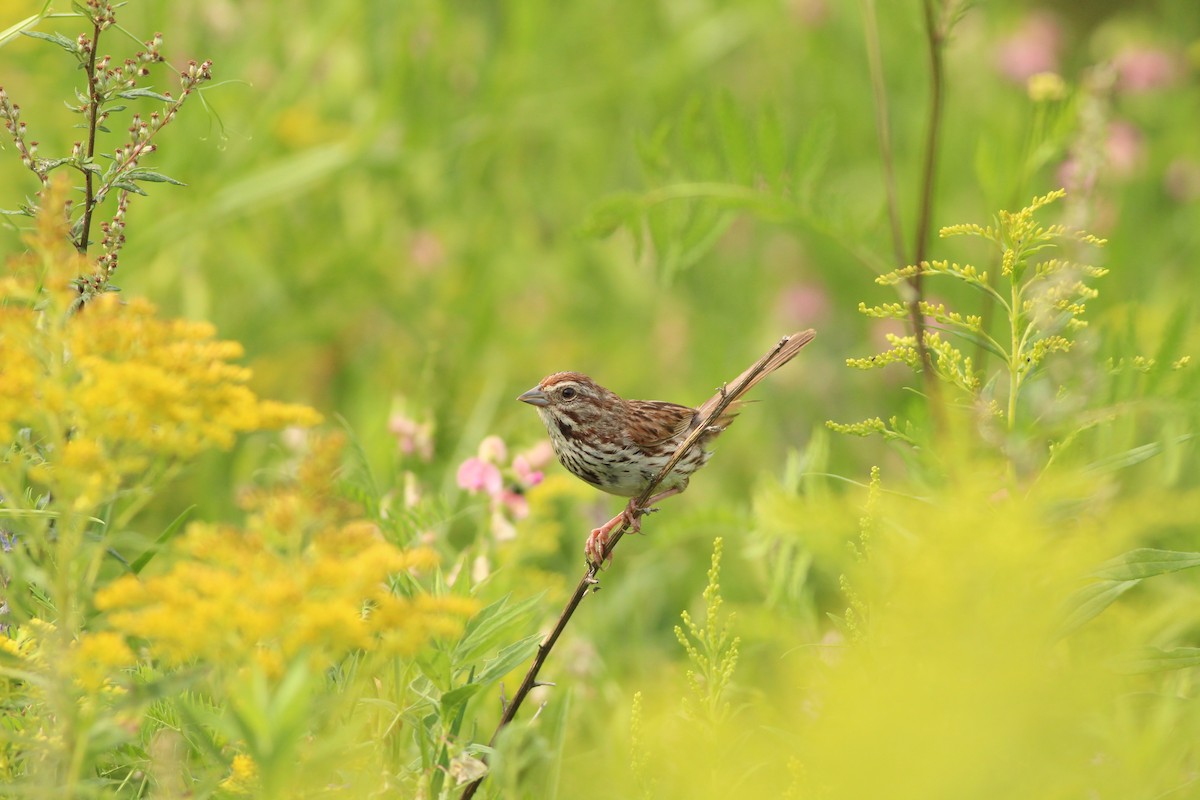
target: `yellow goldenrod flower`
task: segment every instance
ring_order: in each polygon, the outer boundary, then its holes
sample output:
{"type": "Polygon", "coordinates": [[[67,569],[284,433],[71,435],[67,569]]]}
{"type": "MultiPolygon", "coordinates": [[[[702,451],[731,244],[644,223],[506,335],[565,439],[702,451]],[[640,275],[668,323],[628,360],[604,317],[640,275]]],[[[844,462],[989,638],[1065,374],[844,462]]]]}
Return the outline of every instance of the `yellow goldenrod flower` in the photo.
{"type": "Polygon", "coordinates": [[[230,774],[225,780],[221,782],[220,787],[224,791],[239,795],[251,795],[257,787],[258,779],[258,768],[252,758],[243,754],[234,755],[230,769],[230,774]]]}

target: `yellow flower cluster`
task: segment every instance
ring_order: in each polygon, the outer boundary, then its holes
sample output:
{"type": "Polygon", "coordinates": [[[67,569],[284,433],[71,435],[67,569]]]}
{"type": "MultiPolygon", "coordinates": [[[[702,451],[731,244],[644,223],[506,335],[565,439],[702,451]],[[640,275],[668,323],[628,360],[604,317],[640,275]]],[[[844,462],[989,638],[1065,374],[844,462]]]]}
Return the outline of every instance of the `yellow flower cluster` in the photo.
{"type": "Polygon", "coordinates": [[[51,191],[26,255],[12,260],[0,283],[0,442],[11,441],[22,430],[22,453],[27,479],[51,489],[62,505],[81,511],[105,501],[127,477],[139,475],[158,459],[188,458],[208,448],[230,448],[240,433],[293,425],[314,425],[321,417],[310,408],[259,399],[248,387],[250,370],[231,362],[243,355],[240,344],[217,339],[212,324],[159,317],[150,303],[136,299],[125,303],[115,294],[102,295],[77,308],[71,282],[90,267],[69,245],[60,198],[51,191]]]}
{"type": "Polygon", "coordinates": [[[78,684],[90,694],[94,694],[106,688],[116,688],[111,678],[122,669],[130,667],[136,662],[136,658],[122,636],[110,631],[84,632],[73,644],[71,651],[72,672],[78,684]]]}
{"type": "Polygon", "coordinates": [[[388,543],[372,524],[353,522],[319,532],[297,553],[273,547],[265,531],[203,524],[190,525],[173,564],[164,574],[143,580],[125,575],[96,594],[96,604],[112,629],[146,642],[151,654],[169,665],[182,665],[197,660],[234,668],[253,662],[277,677],[294,658],[307,655],[326,665],[356,649],[409,655],[432,637],[457,635],[465,618],[476,609],[475,601],[457,597],[405,596],[388,585],[391,575],[437,566],[437,556],[428,549],[403,550],[388,543]]]}
{"type": "Polygon", "coordinates": [[[252,795],[258,787],[259,775],[259,770],[252,758],[244,754],[236,754],[232,760],[229,776],[221,782],[220,788],[228,793],[240,796],[252,795]]]}
{"type": "MultiPolygon", "coordinates": [[[[137,660],[122,636],[108,631],[80,633],[78,637],[61,644],[60,631],[54,623],[35,618],[13,630],[9,636],[0,637],[0,658],[8,658],[20,664],[19,674],[37,674],[44,677],[49,670],[64,669],[77,690],[89,698],[105,693],[120,694],[124,689],[116,679],[122,669],[130,668],[137,660]]],[[[43,686],[45,681],[34,681],[36,685],[43,686]]]]}

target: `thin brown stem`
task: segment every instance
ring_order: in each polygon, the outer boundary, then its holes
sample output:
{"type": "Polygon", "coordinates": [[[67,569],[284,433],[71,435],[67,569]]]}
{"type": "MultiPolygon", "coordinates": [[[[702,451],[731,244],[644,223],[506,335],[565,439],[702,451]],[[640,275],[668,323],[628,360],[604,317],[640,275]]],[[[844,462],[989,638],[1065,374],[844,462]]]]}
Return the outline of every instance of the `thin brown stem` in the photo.
{"type": "MultiPolygon", "coordinates": [[[[930,64],[930,98],[921,185],[921,193],[914,239],[914,256],[911,264],[919,265],[926,260],[933,210],[944,91],[944,77],[943,52],[945,33],[943,22],[936,17],[933,0],[922,0],[930,64]]],[[[922,277],[918,271],[909,281],[911,295],[908,299],[909,313],[925,385],[936,421],[940,413],[940,390],[931,357],[925,342],[925,322],[919,306],[923,298],[922,277]]]]}
{"type": "Polygon", "coordinates": [[[88,137],[85,161],[88,168],[84,169],[85,189],[85,197],[84,214],[79,237],[75,244],[77,251],[85,255],[89,244],[90,230],[95,203],[92,166],[95,153],[96,136],[98,125],[100,98],[96,83],[95,67],[99,40],[102,28],[98,17],[93,23],[93,33],[88,61],[86,68],[88,87],[88,137]]]}
{"type": "MultiPolygon", "coordinates": [[[[597,573],[628,529],[630,523],[626,520],[610,535],[599,563],[590,563],[551,631],[539,646],[530,667],[516,692],[505,707],[500,720],[489,742],[489,746],[495,745],[501,732],[514,718],[529,692],[538,685],[537,676],[545,661],[588,591],[598,586],[597,573]]],[[[723,413],[738,395],[760,375],[770,361],[787,343],[790,337],[785,337],[754,364],[733,387],[723,387],[721,399],[704,419],[676,449],[671,458],[656,475],[634,502],[635,509],[643,509],[659,485],[723,413]]],[[[485,778],[486,774],[468,785],[461,796],[461,800],[471,800],[485,778]]]]}

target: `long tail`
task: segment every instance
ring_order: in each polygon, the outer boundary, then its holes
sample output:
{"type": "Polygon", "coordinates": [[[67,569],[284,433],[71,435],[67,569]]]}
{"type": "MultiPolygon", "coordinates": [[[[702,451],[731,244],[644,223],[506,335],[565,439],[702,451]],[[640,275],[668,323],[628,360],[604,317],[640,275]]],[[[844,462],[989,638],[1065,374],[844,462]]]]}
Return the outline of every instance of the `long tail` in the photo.
{"type": "MultiPolygon", "coordinates": [[[[763,379],[789,361],[807,344],[815,337],[815,330],[808,329],[783,338],[780,343],[761,359],[724,386],[724,392],[735,392],[733,399],[738,400],[763,379]],[[746,385],[741,385],[744,380],[746,385]]],[[[719,392],[698,408],[699,419],[704,419],[721,401],[723,392],[719,392]]],[[[737,403],[730,404],[729,411],[721,416],[717,424],[723,428],[731,422],[736,413],[737,403]]]]}

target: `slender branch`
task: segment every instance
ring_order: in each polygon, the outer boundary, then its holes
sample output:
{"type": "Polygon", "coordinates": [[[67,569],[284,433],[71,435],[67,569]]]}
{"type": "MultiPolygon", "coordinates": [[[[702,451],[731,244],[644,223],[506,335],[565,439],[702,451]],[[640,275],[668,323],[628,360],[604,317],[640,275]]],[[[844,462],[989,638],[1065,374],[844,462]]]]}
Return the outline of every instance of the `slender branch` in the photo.
{"type": "MultiPolygon", "coordinates": [[[[90,167],[93,163],[99,114],[100,98],[96,83],[95,67],[100,35],[102,31],[101,21],[98,16],[93,22],[93,34],[86,68],[88,88],[88,138],[85,163],[90,167]]],[[[95,203],[95,197],[93,191],[93,173],[90,169],[84,169],[85,187],[85,202],[84,215],[78,240],[74,243],[78,252],[86,254],[89,243],[90,229],[95,203]]]]}
{"type": "MultiPolygon", "coordinates": [[[[922,0],[930,63],[930,98],[920,200],[914,239],[915,252],[912,263],[921,265],[926,259],[933,208],[933,198],[937,174],[937,158],[939,145],[944,89],[944,68],[942,56],[945,34],[944,24],[935,16],[933,0],[922,0]]],[[[931,400],[934,419],[938,420],[940,413],[940,387],[926,343],[924,318],[920,311],[920,303],[923,298],[921,274],[917,272],[909,281],[912,292],[908,302],[910,317],[927,393],[931,400]]]]}
{"type": "MultiPolygon", "coordinates": [[[[502,730],[511,723],[529,692],[539,684],[537,678],[539,671],[585,595],[600,584],[596,576],[601,566],[608,558],[629,527],[629,521],[624,521],[609,538],[598,563],[590,563],[551,631],[539,646],[530,667],[516,692],[506,706],[499,722],[489,742],[489,746],[494,746],[502,730]]],[[[644,505],[654,493],[658,486],[707,431],[710,426],[722,415],[744,387],[758,377],[769,362],[789,341],[789,337],[784,337],[749,370],[733,388],[722,387],[721,399],[712,410],[676,449],[670,459],[659,471],[634,502],[634,508],[644,514],[644,505]]],[[[486,774],[468,785],[460,800],[471,800],[485,778],[486,774]]]]}

